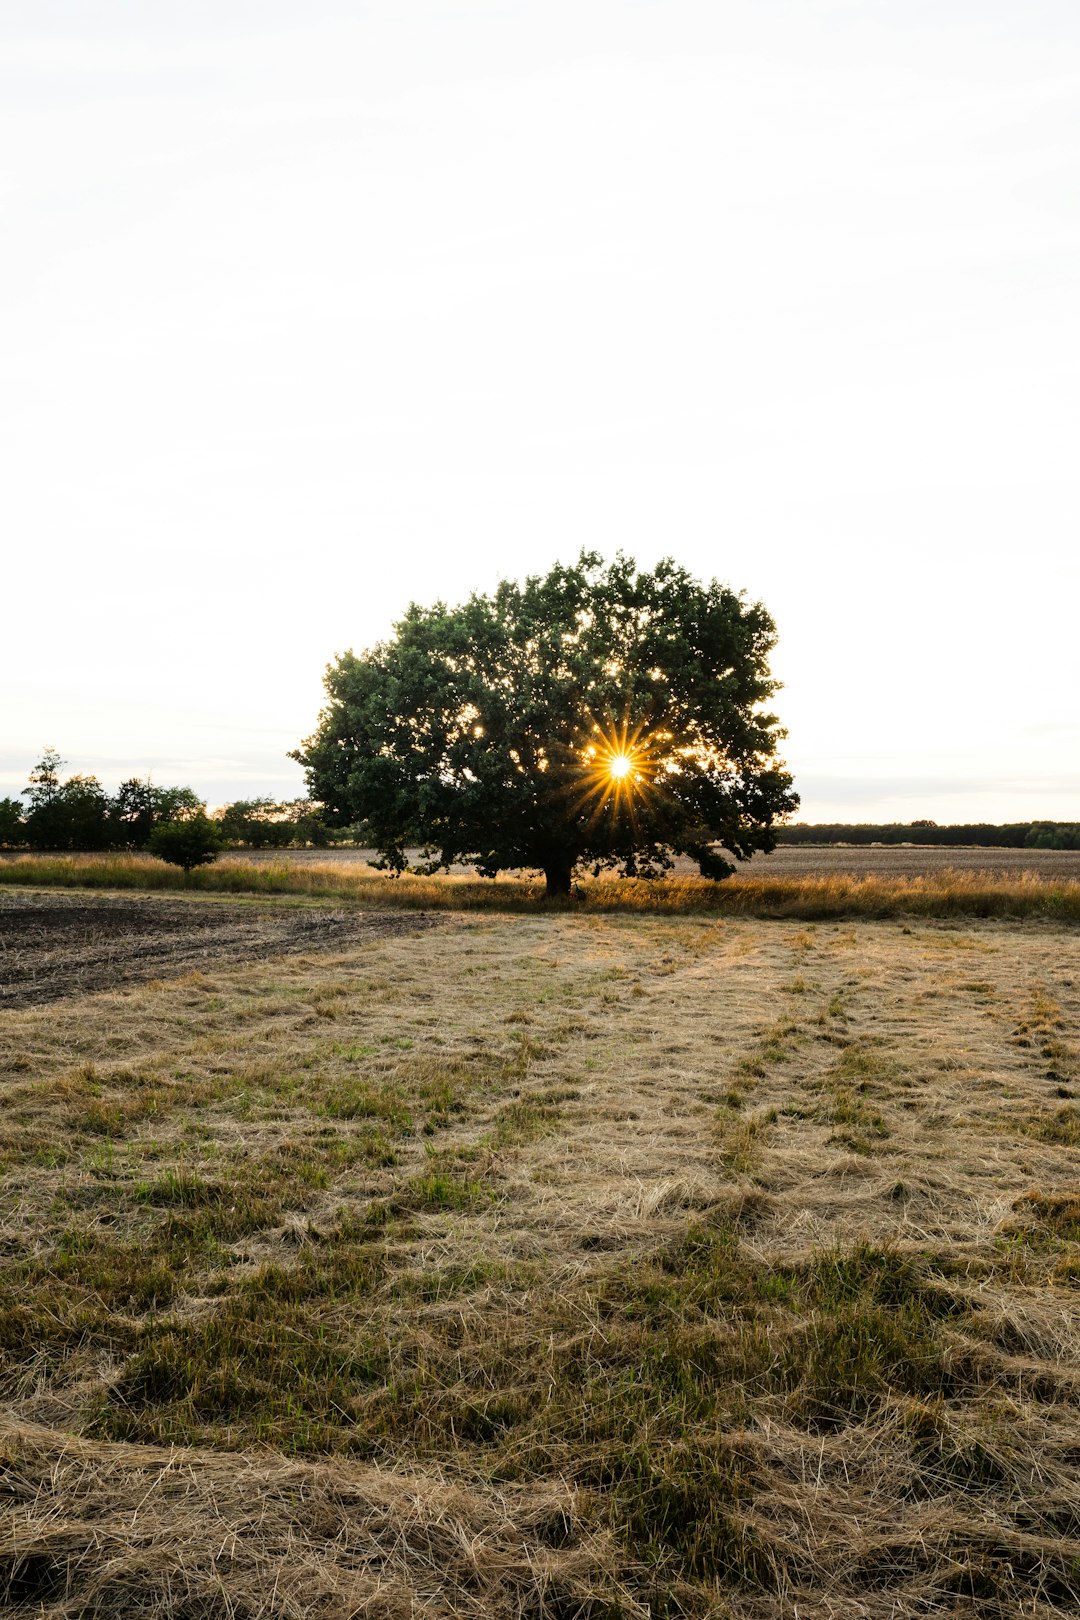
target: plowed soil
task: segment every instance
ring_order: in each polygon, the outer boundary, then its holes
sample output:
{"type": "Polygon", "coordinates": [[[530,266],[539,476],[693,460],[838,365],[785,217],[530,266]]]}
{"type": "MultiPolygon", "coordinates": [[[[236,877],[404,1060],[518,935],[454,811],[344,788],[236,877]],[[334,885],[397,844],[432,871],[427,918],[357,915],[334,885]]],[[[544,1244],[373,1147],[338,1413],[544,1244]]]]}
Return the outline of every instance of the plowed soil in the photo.
{"type": "Polygon", "coordinates": [[[424,914],[362,913],[303,908],[285,910],[184,900],[98,897],[84,899],[49,893],[0,894],[0,1009],[47,1003],[69,995],[112,988],[123,984],[171,977],[212,964],[265,959],[306,951],[345,948],[366,937],[412,933],[435,922],[424,914]]]}

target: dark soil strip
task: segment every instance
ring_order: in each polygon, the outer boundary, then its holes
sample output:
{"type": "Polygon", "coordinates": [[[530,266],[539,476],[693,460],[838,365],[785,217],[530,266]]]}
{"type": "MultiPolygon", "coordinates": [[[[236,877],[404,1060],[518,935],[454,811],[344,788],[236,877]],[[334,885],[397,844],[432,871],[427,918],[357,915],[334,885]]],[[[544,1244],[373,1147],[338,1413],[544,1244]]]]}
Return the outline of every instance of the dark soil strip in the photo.
{"type": "Polygon", "coordinates": [[[165,978],[218,963],[264,959],[294,953],[344,949],[364,939],[416,932],[443,921],[425,913],[373,913],[303,909],[275,910],[168,899],[92,898],[23,893],[0,895],[0,1009],[43,1004],[63,998],[156,978],[165,978]]]}

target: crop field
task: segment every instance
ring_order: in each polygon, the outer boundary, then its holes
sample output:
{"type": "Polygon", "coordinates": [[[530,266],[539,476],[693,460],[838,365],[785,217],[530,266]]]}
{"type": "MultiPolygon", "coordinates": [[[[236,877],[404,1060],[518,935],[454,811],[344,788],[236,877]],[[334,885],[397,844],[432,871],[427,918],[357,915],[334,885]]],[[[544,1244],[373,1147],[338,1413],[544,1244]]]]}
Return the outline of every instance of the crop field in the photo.
{"type": "Polygon", "coordinates": [[[501,873],[495,881],[472,872],[390,875],[357,858],[357,851],[333,860],[327,852],[288,851],[262,861],[235,854],[188,873],[148,856],[120,854],[20,855],[0,861],[0,891],[32,886],[144,893],[229,894],[248,904],[258,896],[330,899],[367,911],[572,913],[749,917],[813,921],[904,917],[1043,918],[1059,922],[1080,922],[1080,878],[1069,877],[1067,864],[1053,869],[940,867],[908,873],[881,863],[878,869],[770,873],[753,866],[738,877],[717,883],[683,871],[652,879],[628,879],[609,873],[580,875],[573,898],[546,900],[543,879],[532,873],[501,873]]]}
{"type": "MultiPolygon", "coordinates": [[[[1026,873],[1044,880],[1080,880],[1080,851],[994,848],[967,846],[795,846],[784,846],[739,865],[730,882],[749,881],[762,877],[779,878],[831,877],[840,874],[862,877],[937,877],[946,872],[992,873],[1012,878],[1026,873]]],[[[296,864],[328,864],[346,868],[365,866],[376,857],[376,851],[340,847],[326,850],[306,849],[236,851],[233,858],[258,865],[280,863],[283,859],[296,864]]],[[[674,870],[683,875],[697,872],[696,864],[687,857],[676,857],[674,870]]]]}
{"type": "Polygon", "coordinates": [[[17,1618],[482,1620],[893,1620],[913,1616],[1068,1617],[1080,1611],[1080,937],[1074,924],[1044,916],[792,919],[647,912],[359,910],[333,899],[35,891],[0,888],[0,1606],[17,1618]]]}

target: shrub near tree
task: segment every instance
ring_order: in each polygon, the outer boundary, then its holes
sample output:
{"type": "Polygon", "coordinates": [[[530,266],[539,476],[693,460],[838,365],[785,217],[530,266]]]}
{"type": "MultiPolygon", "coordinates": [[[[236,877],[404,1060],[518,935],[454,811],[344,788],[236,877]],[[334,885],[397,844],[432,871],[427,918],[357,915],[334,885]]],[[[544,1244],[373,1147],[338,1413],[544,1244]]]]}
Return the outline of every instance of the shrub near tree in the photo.
{"type": "Polygon", "coordinates": [[[211,863],[218,857],[225,843],[219,824],[211,820],[201,811],[185,819],[159,823],[152,831],[146,845],[147,853],[182,868],[186,873],[198,866],[211,863]]]}
{"type": "Polygon", "coordinates": [[[765,609],[715,581],[703,586],[669,558],[647,573],[623,555],[607,565],[597,553],[583,552],[577,562],[519,584],[503,581],[491,597],[474,595],[460,608],[410,606],[392,639],[359,656],[347,652],[326,671],[328,699],[316,730],[295,753],[330,824],[364,822],[387,867],[403,871],[409,844],[424,846],[423,871],[465,861],[487,876],[508,868],[540,868],[551,896],[570,893],[574,870],[583,863],[649,876],[668,867],[677,851],[693,856],[703,874],[719,879],[734,869],[715,844],[741,859],[775,846],[775,823],[798,806],[791,779],[776,757],[780,725],[763,707],[776,689],[767,666],[776,631],[765,609]]]}

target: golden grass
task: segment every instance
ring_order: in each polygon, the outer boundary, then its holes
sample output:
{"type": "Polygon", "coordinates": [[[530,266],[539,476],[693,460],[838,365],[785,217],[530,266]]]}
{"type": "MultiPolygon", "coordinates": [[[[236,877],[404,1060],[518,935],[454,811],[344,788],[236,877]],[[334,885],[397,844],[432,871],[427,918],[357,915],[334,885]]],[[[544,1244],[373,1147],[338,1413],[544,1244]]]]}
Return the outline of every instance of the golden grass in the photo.
{"type": "Polygon", "coordinates": [[[0,860],[0,883],[11,885],[316,897],[350,901],[365,908],[513,912],[537,910],[643,914],[695,914],[814,920],[848,917],[885,918],[900,916],[1044,917],[1062,922],[1080,922],[1080,881],[1052,879],[1025,872],[1009,875],[998,872],[947,869],[924,876],[887,875],[755,876],[741,871],[735,879],[720,883],[692,876],[627,880],[610,875],[581,879],[573,901],[547,901],[541,880],[503,874],[496,881],[455,874],[392,877],[366,866],[327,861],[263,862],[224,859],[188,874],[145,856],[27,856],[0,860]]]}
{"type": "Polygon", "coordinates": [[[1080,1116],[1080,985],[1068,929],[974,920],[800,924],[704,916],[558,914],[462,916],[416,936],[373,937],[336,952],[237,965],[4,1014],[0,1022],[0,1375],[8,1411],[0,1451],[0,1603],[16,1616],[115,1615],[534,1620],[883,1619],[901,1614],[1066,1617],[1080,1606],[1080,1253],[1074,1136],[1080,1116]]]}
{"type": "MultiPolygon", "coordinates": [[[[423,1613],[479,1620],[510,1610],[519,1614],[590,1613],[597,1568],[614,1560],[602,1537],[576,1534],[583,1516],[574,1492],[557,1481],[529,1487],[474,1488],[447,1482],[438,1470],[359,1468],[334,1462],[90,1442],[31,1423],[10,1428],[0,1456],[13,1502],[13,1530],[0,1557],[9,1570],[5,1608],[10,1615],[60,1612],[65,1591],[74,1592],[80,1615],[128,1617],[154,1615],[253,1620],[314,1615],[406,1620],[423,1613]],[[40,1511],[46,1501],[64,1504],[65,1516],[50,1518],[40,1511]]],[[[644,1610],[627,1594],[623,1599],[625,1620],[644,1620],[644,1610]]]]}

